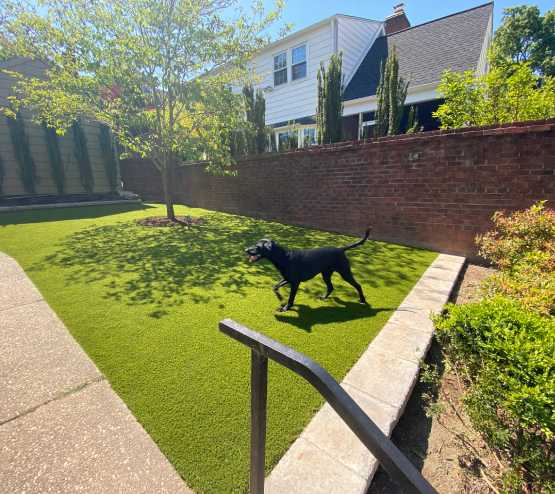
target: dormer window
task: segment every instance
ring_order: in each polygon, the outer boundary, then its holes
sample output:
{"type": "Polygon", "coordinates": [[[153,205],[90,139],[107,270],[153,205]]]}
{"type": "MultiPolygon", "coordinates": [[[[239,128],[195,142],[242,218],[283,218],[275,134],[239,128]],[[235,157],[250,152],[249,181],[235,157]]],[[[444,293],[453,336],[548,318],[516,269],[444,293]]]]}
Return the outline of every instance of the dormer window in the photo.
{"type": "Polygon", "coordinates": [[[307,73],[306,50],[306,43],[297,47],[292,50],[292,80],[297,80],[306,77],[307,73]]]}
{"type": "Polygon", "coordinates": [[[279,86],[279,85],[287,83],[287,52],[283,52],[274,56],[274,86],[279,86]]]}

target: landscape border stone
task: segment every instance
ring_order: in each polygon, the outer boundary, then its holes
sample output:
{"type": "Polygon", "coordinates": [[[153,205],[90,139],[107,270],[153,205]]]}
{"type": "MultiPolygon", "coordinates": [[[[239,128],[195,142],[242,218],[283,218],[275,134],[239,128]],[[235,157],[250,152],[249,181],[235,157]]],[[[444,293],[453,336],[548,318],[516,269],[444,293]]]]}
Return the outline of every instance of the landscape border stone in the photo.
{"type": "MultiPolygon", "coordinates": [[[[386,435],[390,436],[403,413],[418,378],[420,364],[425,357],[433,338],[434,327],[430,317],[431,313],[439,313],[447,302],[465,264],[465,257],[439,254],[341,383],[343,387],[386,435]]],[[[365,494],[379,463],[329,405],[325,404],[314,417],[283,457],[266,480],[266,494],[365,494]]]]}

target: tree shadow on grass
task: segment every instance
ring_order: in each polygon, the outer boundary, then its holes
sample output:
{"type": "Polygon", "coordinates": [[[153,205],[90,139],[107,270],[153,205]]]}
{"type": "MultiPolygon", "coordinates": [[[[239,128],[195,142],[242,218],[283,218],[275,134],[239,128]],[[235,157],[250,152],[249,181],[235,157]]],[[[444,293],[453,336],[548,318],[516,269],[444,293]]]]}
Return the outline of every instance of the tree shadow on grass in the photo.
{"type": "Polygon", "coordinates": [[[339,307],[335,305],[315,307],[310,307],[303,304],[296,304],[288,313],[278,314],[275,315],[276,319],[284,323],[290,324],[307,332],[311,332],[314,325],[318,325],[345,322],[363,318],[374,317],[380,312],[394,310],[394,308],[376,308],[356,302],[346,302],[340,299],[333,299],[341,305],[339,307]]]}
{"type": "MultiPolygon", "coordinates": [[[[169,308],[188,303],[205,303],[223,296],[227,291],[246,296],[249,287],[260,286],[262,276],[265,282],[279,277],[271,264],[263,262],[252,264],[247,262],[243,249],[263,237],[270,237],[287,246],[300,248],[349,243],[353,238],[337,236],[330,242],[330,234],[277,223],[265,222],[250,218],[212,212],[203,215],[204,223],[199,226],[189,227],[154,228],[142,226],[133,221],[91,226],[70,235],[59,243],[55,252],[33,266],[31,270],[45,270],[52,266],[64,268],[67,284],[101,284],[104,298],[119,301],[128,305],[154,305],[151,316],[159,318],[167,314],[169,308]]],[[[357,277],[374,286],[403,281],[414,267],[420,251],[396,245],[370,242],[353,255],[357,277]]],[[[356,305],[349,309],[330,307],[319,315],[318,308],[312,316],[301,316],[299,325],[306,329],[310,317],[315,318],[313,323],[347,320],[341,318],[366,317],[372,309],[356,305]]]]}

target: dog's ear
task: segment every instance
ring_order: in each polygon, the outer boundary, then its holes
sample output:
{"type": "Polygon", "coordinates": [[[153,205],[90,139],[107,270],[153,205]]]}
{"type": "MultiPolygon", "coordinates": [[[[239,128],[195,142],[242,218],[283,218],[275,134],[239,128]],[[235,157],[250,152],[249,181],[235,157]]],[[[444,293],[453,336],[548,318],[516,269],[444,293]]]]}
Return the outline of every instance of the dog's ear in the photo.
{"type": "Polygon", "coordinates": [[[275,244],[275,243],[273,240],[269,239],[264,239],[264,244],[265,248],[270,252],[275,244]]]}

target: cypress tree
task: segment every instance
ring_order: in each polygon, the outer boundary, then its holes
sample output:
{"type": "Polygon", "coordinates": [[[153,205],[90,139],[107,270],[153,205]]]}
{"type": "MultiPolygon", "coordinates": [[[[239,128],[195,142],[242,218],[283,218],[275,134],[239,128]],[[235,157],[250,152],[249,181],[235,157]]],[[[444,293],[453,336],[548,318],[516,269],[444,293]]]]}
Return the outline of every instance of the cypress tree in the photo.
{"type": "Polygon", "coordinates": [[[321,144],[327,141],[325,114],[325,108],[326,72],[325,67],[322,62],[317,74],[317,106],[316,119],[318,138],[318,143],[321,144]]]}
{"type": "Polygon", "coordinates": [[[407,129],[406,133],[409,134],[415,133],[419,131],[420,125],[418,119],[418,112],[417,108],[413,105],[411,105],[408,116],[407,125],[407,129]]]}
{"type": "Polygon", "coordinates": [[[380,82],[379,82],[376,94],[377,98],[377,109],[375,115],[375,120],[374,135],[378,137],[387,135],[389,123],[389,99],[388,95],[389,91],[389,79],[387,76],[387,71],[386,66],[382,61],[380,73],[380,82]]]}
{"type": "Polygon", "coordinates": [[[375,118],[376,122],[373,134],[377,137],[388,135],[395,135],[399,133],[409,83],[404,80],[399,74],[399,65],[395,48],[381,67],[380,81],[377,90],[377,109],[375,118]]]}
{"type": "Polygon", "coordinates": [[[267,148],[267,140],[268,132],[265,121],[265,100],[263,92],[259,89],[255,92],[253,86],[249,84],[243,87],[243,94],[245,99],[246,115],[246,119],[249,124],[250,129],[247,131],[248,135],[246,137],[248,154],[261,153],[265,152],[267,148]]]}
{"type": "Polygon", "coordinates": [[[111,192],[115,192],[117,188],[118,176],[118,165],[115,148],[114,148],[112,136],[109,129],[105,124],[100,126],[99,140],[106,174],[111,192]]]}
{"type": "Polygon", "coordinates": [[[0,155],[0,196],[1,196],[3,192],[2,191],[3,184],[5,173],[4,165],[2,157],[0,155]]]}
{"type": "Polygon", "coordinates": [[[77,161],[79,167],[81,182],[85,191],[89,194],[93,192],[94,184],[94,179],[87,146],[87,142],[85,134],[79,121],[75,121],[72,126],[73,145],[74,155],[77,161]]]}
{"type": "Polygon", "coordinates": [[[60,151],[58,137],[54,128],[48,127],[46,123],[43,121],[42,126],[44,132],[45,138],[51,170],[51,176],[56,185],[57,191],[60,195],[64,194],[65,180],[65,171],[63,162],[60,151]]]}
{"type": "Polygon", "coordinates": [[[342,139],[343,88],[342,73],[342,54],[337,55],[333,54],[330,60],[327,70],[322,62],[317,75],[318,86],[317,101],[316,120],[318,132],[318,141],[320,144],[337,142],[342,139]]]}
{"type": "Polygon", "coordinates": [[[266,107],[264,95],[261,89],[257,89],[254,107],[254,121],[256,134],[255,138],[256,150],[258,154],[263,153],[267,150],[268,144],[267,140],[268,138],[268,130],[266,126],[265,115],[266,107]]]}
{"type": "Polygon", "coordinates": [[[32,157],[29,144],[29,140],[25,132],[25,127],[22,115],[18,112],[15,118],[6,117],[11,137],[15,157],[19,165],[19,175],[26,193],[35,193],[36,169],[35,163],[32,157]]]}

